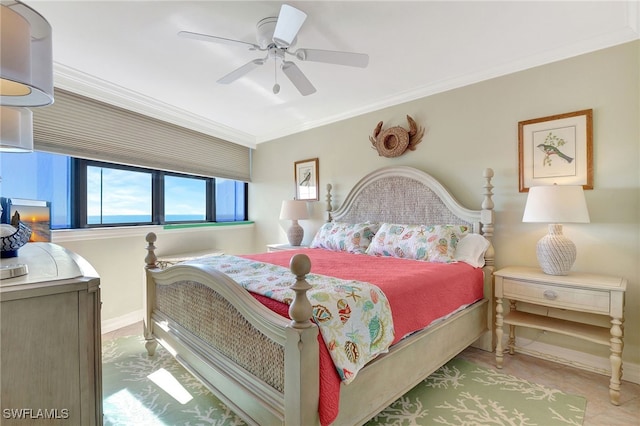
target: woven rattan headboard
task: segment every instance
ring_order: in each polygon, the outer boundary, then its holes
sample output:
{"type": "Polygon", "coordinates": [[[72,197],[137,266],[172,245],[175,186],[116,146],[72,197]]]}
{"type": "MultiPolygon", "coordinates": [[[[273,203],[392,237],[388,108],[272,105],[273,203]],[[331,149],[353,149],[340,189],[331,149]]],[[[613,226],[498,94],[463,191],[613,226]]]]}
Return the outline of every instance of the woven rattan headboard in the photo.
{"type": "MultiPolygon", "coordinates": [[[[405,166],[399,166],[379,169],[365,176],[354,186],[338,209],[329,212],[329,220],[354,223],[367,221],[412,224],[467,224],[477,233],[482,233],[489,239],[493,231],[493,206],[490,180],[493,175],[491,169],[485,170],[484,177],[485,198],[480,210],[471,210],[464,207],[432,176],[420,170],[405,166]]],[[[331,195],[329,191],[328,198],[328,208],[331,209],[331,195]]]]}

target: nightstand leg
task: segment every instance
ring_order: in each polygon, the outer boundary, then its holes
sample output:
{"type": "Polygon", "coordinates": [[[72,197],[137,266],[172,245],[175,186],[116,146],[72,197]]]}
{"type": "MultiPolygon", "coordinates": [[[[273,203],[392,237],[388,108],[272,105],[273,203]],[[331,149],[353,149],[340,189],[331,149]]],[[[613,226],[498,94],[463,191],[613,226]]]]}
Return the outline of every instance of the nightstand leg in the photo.
{"type": "MultiPolygon", "coordinates": [[[[509,354],[512,355],[515,353],[515,325],[510,325],[509,328],[509,335],[508,342],[509,354]]],[[[517,309],[517,305],[515,300],[510,300],[510,312],[516,311],[517,309]]]]}
{"type": "Polygon", "coordinates": [[[611,403],[615,405],[619,405],[620,391],[620,381],[622,374],[622,360],[621,356],[623,347],[623,334],[622,319],[612,318],[611,322],[612,324],[611,331],[610,348],[611,352],[610,356],[611,368],[611,377],[609,389],[611,403]]]}
{"type": "Polygon", "coordinates": [[[503,333],[503,311],[502,298],[496,298],[496,330],[495,328],[496,336],[496,365],[498,369],[501,369],[503,365],[503,347],[502,343],[503,333]]]}
{"type": "Polygon", "coordinates": [[[512,355],[515,353],[515,326],[510,324],[509,329],[509,336],[507,344],[509,350],[509,354],[512,355]]]}

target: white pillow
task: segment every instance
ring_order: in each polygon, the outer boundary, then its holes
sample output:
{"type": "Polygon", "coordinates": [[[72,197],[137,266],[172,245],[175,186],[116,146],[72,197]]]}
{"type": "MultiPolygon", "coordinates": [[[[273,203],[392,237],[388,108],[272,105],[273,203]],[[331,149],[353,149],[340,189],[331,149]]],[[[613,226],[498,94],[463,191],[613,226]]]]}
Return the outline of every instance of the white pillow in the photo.
{"type": "Polygon", "coordinates": [[[471,234],[471,233],[462,237],[458,242],[455,252],[455,260],[464,262],[476,268],[483,267],[485,263],[484,255],[490,244],[486,238],[479,234],[471,234]]]}

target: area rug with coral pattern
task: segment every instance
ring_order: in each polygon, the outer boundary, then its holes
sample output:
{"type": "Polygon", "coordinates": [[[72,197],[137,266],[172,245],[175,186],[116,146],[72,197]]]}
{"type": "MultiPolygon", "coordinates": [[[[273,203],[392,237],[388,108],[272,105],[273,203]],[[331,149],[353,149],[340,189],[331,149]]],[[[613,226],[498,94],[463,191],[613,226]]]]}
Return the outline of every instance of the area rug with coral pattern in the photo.
{"type": "MultiPolygon", "coordinates": [[[[579,396],[571,395],[455,358],[435,372],[368,422],[367,425],[524,425],[582,425],[587,401],[579,396]]],[[[153,357],[147,357],[142,336],[129,336],[105,341],[103,345],[103,405],[105,425],[142,426],[169,425],[245,425],[243,421],[207,390],[205,386],[191,375],[160,346],[153,357]]]]}

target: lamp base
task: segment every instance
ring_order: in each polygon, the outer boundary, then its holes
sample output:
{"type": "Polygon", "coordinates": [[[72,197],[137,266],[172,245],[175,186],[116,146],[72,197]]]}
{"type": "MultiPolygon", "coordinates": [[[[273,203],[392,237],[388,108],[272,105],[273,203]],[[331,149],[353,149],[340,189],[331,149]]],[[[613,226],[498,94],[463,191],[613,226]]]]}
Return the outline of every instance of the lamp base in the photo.
{"type": "Polygon", "coordinates": [[[572,241],[562,234],[562,224],[549,224],[548,229],[549,233],[540,239],[537,244],[537,248],[536,252],[539,264],[544,273],[551,275],[567,275],[576,259],[576,246],[572,241]]]}
{"type": "Polygon", "coordinates": [[[292,220],[292,223],[290,227],[287,231],[287,236],[290,246],[300,246],[302,242],[304,234],[304,229],[299,225],[297,220],[292,220]]]}

